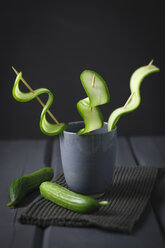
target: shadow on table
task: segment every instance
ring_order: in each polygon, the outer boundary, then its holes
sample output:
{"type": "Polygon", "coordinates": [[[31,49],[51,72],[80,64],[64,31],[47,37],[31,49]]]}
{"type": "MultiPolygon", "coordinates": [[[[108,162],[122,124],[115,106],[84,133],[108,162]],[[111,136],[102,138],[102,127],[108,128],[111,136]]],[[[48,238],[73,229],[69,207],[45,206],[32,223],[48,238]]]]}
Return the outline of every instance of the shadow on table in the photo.
{"type": "Polygon", "coordinates": [[[39,190],[32,192],[23,198],[19,205],[18,204],[18,208],[20,208],[28,206],[32,201],[36,199],[36,196],[37,198],[40,194],[39,190]]]}

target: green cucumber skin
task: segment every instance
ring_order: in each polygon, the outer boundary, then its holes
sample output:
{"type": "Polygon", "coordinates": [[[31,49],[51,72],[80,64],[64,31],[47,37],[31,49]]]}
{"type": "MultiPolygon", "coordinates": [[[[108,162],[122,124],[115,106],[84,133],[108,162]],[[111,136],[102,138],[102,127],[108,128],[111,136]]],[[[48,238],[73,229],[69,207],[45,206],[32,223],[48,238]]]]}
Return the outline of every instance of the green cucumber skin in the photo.
{"type": "Polygon", "coordinates": [[[63,207],[71,210],[76,212],[83,213],[90,213],[95,211],[99,209],[100,205],[98,201],[95,199],[91,197],[86,196],[75,193],[55,183],[49,182],[43,182],[40,186],[40,192],[43,197],[63,207]]]}
{"type": "Polygon", "coordinates": [[[9,206],[15,205],[14,206],[18,205],[27,194],[39,188],[40,184],[44,182],[45,181],[51,180],[53,177],[54,173],[53,169],[49,167],[45,167],[45,168],[39,170],[33,173],[23,176],[12,181],[9,188],[9,197],[11,201],[8,205],[9,206]]]}

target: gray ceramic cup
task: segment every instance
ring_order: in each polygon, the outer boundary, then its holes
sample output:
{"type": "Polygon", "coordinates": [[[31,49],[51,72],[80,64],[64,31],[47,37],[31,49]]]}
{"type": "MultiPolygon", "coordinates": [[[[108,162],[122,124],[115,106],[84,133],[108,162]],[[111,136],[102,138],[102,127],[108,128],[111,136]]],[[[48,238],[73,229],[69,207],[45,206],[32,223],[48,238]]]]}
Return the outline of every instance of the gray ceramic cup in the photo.
{"type": "Polygon", "coordinates": [[[69,123],[67,128],[60,136],[60,146],[62,165],[65,179],[70,189],[75,192],[88,195],[92,195],[99,194],[103,193],[110,187],[114,170],[116,155],[116,148],[117,130],[115,129],[109,132],[107,130],[107,123],[105,123],[102,129],[97,130],[85,135],[79,136],[75,133],[85,126],[83,122],[73,122],[69,123]]]}

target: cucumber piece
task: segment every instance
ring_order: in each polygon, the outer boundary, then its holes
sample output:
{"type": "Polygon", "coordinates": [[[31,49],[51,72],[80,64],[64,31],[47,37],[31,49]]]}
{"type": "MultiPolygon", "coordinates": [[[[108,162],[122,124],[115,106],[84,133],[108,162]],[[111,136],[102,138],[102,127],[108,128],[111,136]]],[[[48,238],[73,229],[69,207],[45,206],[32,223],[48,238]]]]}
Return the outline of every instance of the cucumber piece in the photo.
{"type": "Polygon", "coordinates": [[[103,127],[103,117],[101,112],[99,108],[97,107],[90,107],[90,105],[89,98],[84,98],[86,99],[81,100],[77,103],[77,107],[78,111],[83,119],[84,119],[85,127],[77,132],[77,135],[81,135],[85,133],[89,133],[89,132],[103,127]]]}
{"type": "Polygon", "coordinates": [[[85,126],[85,127],[77,132],[77,135],[80,135],[91,132],[91,131],[102,128],[103,124],[103,117],[101,111],[97,106],[102,105],[109,102],[110,98],[110,95],[106,83],[102,77],[97,73],[93,71],[89,70],[86,70],[81,73],[80,78],[81,81],[85,91],[88,97],[79,101],[77,104],[77,108],[79,113],[84,120],[85,126]]]}
{"type": "Polygon", "coordinates": [[[18,205],[27,194],[39,188],[40,184],[44,182],[45,181],[51,180],[53,177],[54,173],[53,169],[49,167],[45,167],[45,168],[39,170],[33,173],[23,176],[12,181],[9,188],[9,197],[11,201],[7,205],[8,207],[18,205]]]}
{"type": "Polygon", "coordinates": [[[148,65],[141,67],[136,70],[135,71],[132,75],[130,81],[130,90],[133,95],[131,99],[125,107],[125,105],[114,110],[109,117],[108,122],[108,131],[115,129],[116,125],[117,122],[122,115],[129,113],[137,109],[141,102],[140,87],[142,82],[144,78],[153,73],[159,72],[159,68],[153,65],[150,66],[148,65]]]}
{"type": "Polygon", "coordinates": [[[87,95],[88,95],[90,102],[90,106],[93,107],[104,104],[109,102],[110,98],[110,96],[108,88],[106,83],[102,77],[96,72],[91,70],[85,70],[81,73],[80,78],[80,79],[85,90],[87,95]],[[92,84],[93,75],[95,75],[95,82],[94,87],[92,84]]]}
{"type": "Polygon", "coordinates": [[[40,129],[45,135],[52,136],[57,135],[65,130],[67,126],[67,124],[63,122],[58,124],[51,123],[47,121],[46,116],[46,114],[48,111],[53,102],[53,95],[49,90],[45,88],[41,88],[37,89],[32,92],[25,93],[20,90],[19,85],[20,81],[22,77],[22,72],[20,72],[16,78],[13,88],[12,92],[14,99],[20,102],[27,102],[32,100],[42,94],[46,93],[48,94],[48,98],[47,102],[43,108],[40,118],[40,129]]]}
{"type": "Polygon", "coordinates": [[[43,197],[51,201],[60,206],[71,210],[76,212],[83,213],[89,213],[93,212],[97,210],[102,206],[105,206],[109,204],[109,202],[107,201],[103,201],[99,202],[94,198],[76,193],[69,190],[55,183],[49,182],[43,182],[40,186],[40,192],[43,197]]]}

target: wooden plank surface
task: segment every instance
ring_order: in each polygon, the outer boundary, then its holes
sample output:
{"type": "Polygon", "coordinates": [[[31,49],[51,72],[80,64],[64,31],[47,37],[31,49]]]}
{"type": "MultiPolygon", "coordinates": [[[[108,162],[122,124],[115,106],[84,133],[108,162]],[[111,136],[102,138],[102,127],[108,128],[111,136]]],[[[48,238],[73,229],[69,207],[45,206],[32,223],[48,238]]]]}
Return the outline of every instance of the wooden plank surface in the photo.
{"type": "Polygon", "coordinates": [[[8,196],[8,189],[11,182],[14,178],[19,177],[23,174],[23,169],[26,162],[26,151],[24,147],[25,142],[21,141],[0,141],[0,180],[1,184],[0,197],[1,201],[0,208],[0,247],[11,247],[11,245],[14,233],[14,227],[13,227],[15,219],[16,214],[16,210],[14,209],[7,208],[6,205],[9,201],[8,196]]]}
{"type": "MultiPolygon", "coordinates": [[[[141,165],[154,166],[161,168],[165,168],[165,137],[132,137],[131,139],[131,143],[133,147],[134,153],[136,157],[136,158],[141,165]]],[[[165,236],[165,175],[162,175],[157,182],[155,186],[155,188],[153,192],[151,201],[160,226],[165,236]]]]}
{"type": "MultiPolygon", "coordinates": [[[[7,194],[9,185],[13,179],[32,172],[42,168],[45,166],[44,158],[45,154],[46,142],[45,140],[39,141],[33,140],[29,140],[25,141],[21,140],[22,141],[0,141],[0,177],[1,187],[0,196],[3,204],[0,205],[0,247],[6,248],[10,247],[11,248],[15,247],[19,248],[22,247],[26,248],[31,248],[34,243],[36,239],[36,234],[37,232],[38,242],[39,245],[39,239],[41,239],[41,231],[36,227],[22,225],[18,222],[17,218],[22,210],[24,206],[20,208],[15,209],[11,209],[6,207],[6,203],[8,202],[8,196],[7,194]]],[[[27,197],[25,203],[28,204],[32,199],[31,197],[27,197]]]]}
{"type": "MultiPolygon", "coordinates": [[[[134,231],[132,235],[126,235],[117,233],[109,232],[96,228],[81,228],[63,227],[59,227],[53,226],[49,227],[44,231],[43,244],[43,248],[50,248],[59,247],[61,248],[66,247],[77,248],[86,247],[84,248],[93,247],[100,247],[105,248],[103,247],[120,248],[118,247],[127,248],[141,248],[146,247],[155,248],[159,247],[160,248],[165,246],[165,244],[158,224],[152,209],[151,205],[149,204],[137,226],[134,231]]],[[[116,165],[131,166],[136,166],[136,163],[132,154],[129,147],[128,143],[125,138],[118,138],[118,144],[117,161],[116,165]]],[[[56,151],[56,154],[52,160],[52,166],[58,170],[61,165],[58,167],[57,151],[59,150],[58,146],[58,142],[54,143],[54,151],[56,151]]],[[[59,160],[60,164],[62,162],[59,160]]]]}
{"type": "Polygon", "coordinates": [[[8,223],[13,224],[16,212],[14,209],[10,209],[6,207],[6,203],[7,204],[9,200],[8,195],[8,189],[11,182],[14,178],[19,177],[23,174],[23,169],[26,162],[26,151],[24,148],[24,142],[22,141],[16,141],[18,142],[13,141],[9,142],[10,141],[1,141],[0,144],[0,188],[1,186],[0,195],[0,199],[3,199],[2,204],[0,204],[0,223],[3,224],[7,222],[8,223]]]}
{"type": "Polygon", "coordinates": [[[155,140],[151,137],[137,136],[139,137],[131,137],[130,139],[133,150],[137,160],[138,160],[138,163],[142,166],[155,166],[160,167],[158,168],[164,167],[165,163],[164,158],[163,158],[161,153],[156,144],[154,141],[155,140]]]}

